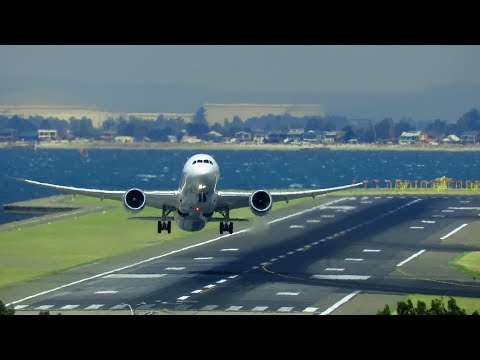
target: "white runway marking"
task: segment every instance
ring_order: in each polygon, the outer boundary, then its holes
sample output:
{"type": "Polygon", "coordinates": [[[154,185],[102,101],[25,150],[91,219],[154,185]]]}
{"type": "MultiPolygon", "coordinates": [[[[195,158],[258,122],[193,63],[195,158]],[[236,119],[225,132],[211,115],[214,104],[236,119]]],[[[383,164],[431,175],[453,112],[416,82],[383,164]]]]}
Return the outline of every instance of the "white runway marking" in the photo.
{"type": "Polygon", "coordinates": [[[231,279],[238,277],[237,276],[239,275],[233,275],[231,276],[227,277],[231,279]]]}
{"type": "Polygon", "coordinates": [[[424,229],[424,227],[416,226],[410,226],[410,229],[424,229]]]}
{"type": "Polygon", "coordinates": [[[319,242],[325,242],[326,240],[327,239],[323,239],[319,240],[319,242]]]}
{"type": "Polygon", "coordinates": [[[29,306],[30,305],[17,305],[13,308],[16,310],[20,310],[29,306]]]}
{"type": "Polygon", "coordinates": [[[306,220],[307,223],[319,223],[322,221],[320,220],[313,219],[309,220],[306,220]]]}
{"type": "Polygon", "coordinates": [[[363,249],[363,252],[373,252],[377,253],[381,251],[380,249],[363,249]]]}
{"type": "Polygon", "coordinates": [[[341,280],[367,280],[372,276],[352,275],[313,275],[312,278],[321,279],[341,280]]]}
{"type": "Polygon", "coordinates": [[[197,294],[202,292],[204,290],[195,290],[190,293],[194,294],[197,294]]]}
{"type": "Polygon", "coordinates": [[[269,307],[267,306],[258,306],[254,307],[251,311],[258,311],[260,312],[265,310],[269,307]]]}
{"type": "Polygon", "coordinates": [[[290,296],[295,296],[299,295],[299,292],[280,292],[275,295],[290,296]]]}
{"type": "Polygon", "coordinates": [[[219,284],[223,283],[227,281],[226,279],[222,279],[218,281],[215,283],[219,284]]]}
{"type": "Polygon", "coordinates": [[[333,214],[331,215],[321,215],[321,217],[326,218],[332,218],[336,216],[333,214]]]}
{"type": "Polygon", "coordinates": [[[36,310],[46,310],[51,308],[55,305],[41,305],[43,306],[39,306],[34,309],[36,310]]]}
{"type": "Polygon", "coordinates": [[[466,201],[458,201],[461,203],[467,203],[471,202],[468,200],[464,200],[466,201]]]}
{"type": "Polygon", "coordinates": [[[436,221],[424,220],[420,221],[423,223],[427,223],[431,224],[436,223],[436,221]]]}
{"type": "Polygon", "coordinates": [[[186,268],[184,267],[168,267],[164,269],[167,270],[175,270],[180,271],[178,270],[183,270],[186,268]]]}
{"type": "MultiPolygon", "coordinates": [[[[190,249],[198,247],[229,237],[236,236],[243,233],[248,232],[248,229],[235,232],[232,234],[228,234],[196,244],[192,245],[163,254],[140,261],[126,266],[105,272],[98,274],[85,278],[69,283],[44,291],[26,297],[6,304],[7,306],[18,303],[43,295],[68,287],[74,285],[90,280],[102,277],[106,275],[131,268],[141,264],[147,263],[164,257],[184,251],[190,249]]],[[[304,212],[302,212],[292,215],[298,215],[304,212]]]]}
{"type": "Polygon", "coordinates": [[[286,254],[291,255],[295,253],[291,251],[290,251],[286,254]]]}
{"type": "Polygon", "coordinates": [[[326,268],[325,271],[338,271],[340,272],[345,270],[345,268],[326,268]]]}
{"type": "Polygon", "coordinates": [[[381,197],[380,196],[376,196],[376,197],[373,198],[375,199],[381,199],[381,197]]]}
{"type": "Polygon", "coordinates": [[[358,290],[346,296],[336,303],[321,313],[320,315],[327,315],[329,314],[342,305],[350,300],[355,296],[359,294],[361,292],[358,290]]]}
{"type": "Polygon", "coordinates": [[[289,228],[293,228],[291,229],[296,228],[305,228],[305,226],[303,225],[290,225],[289,228]]]}
{"type": "Polygon", "coordinates": [[[446,216],[444,215],[432,215],[432,217],[436,217],[443,218],[446,216]]]}
{"type": "Polygon", "coordinates": [[[103,304],[93,304],[85,308],[85,310],[94,310],[98,309],[103,306],[105,305],[103,304]]]}
{"type": "Polygon", "coordinates": [[[226,248],[224,249],[219,250],[223,252],[228,251],[237,251],[240,249],[236,248],[226,248]]]}
{"type": "Polygon", "coordinates": [[[177,299],[177,300],[181,300],[181,301],[185,300],[191,296],[182,296],[178,298],[177,299]]]}
{"type": "Polygon", "coordinates": [[[392,199],[393,197],[392,196],[388,196],[387,199],[392,199]]]}
{"type": "Polygon", "coordinates": [[[480,210],[480,207],[448,207],[448,209],[457,210],[480,210]]]}
{"type": "Polygon", "coordinates": [[[228,311],[237,311],[241,309],[242,308],[244,307],[242,306],[231,306],[225,310],[228,311]]]}
{"type": "Polygon", "coordinates": [[[260,267],[256,266],[253,266],[252,269],[258,269],[260,267]]]}
{"type": "Polygon", "coordinates": [[[93,293],[95,294],[113,294],[118,293],[118,291],[112,290],[106,290],[102,291],[97,291],[93,293]]]}
{"type": "Polygon", "coordinates": [[[345,261],[362,261],[365,259],[359,258],[345,258],[345,261]]]}
{"type": "Polygon", "coordinates": [[[359,203],[366,204],[370,204],[374,202],[370,201],[362,201],[359,203]]]}
{"type": "Polygon", "coordinates": [[[443,240],[454,234],[469,224],[462,224],[462,225],[452,231],[439,239],[443,240]]]}
{"type": "Polygon", "coordinates": [[[318,308],[314,307],[308,307],[304,309],[303,312],[312,313],[318,310],[318,308]]]}
{"type": "Polygon", "coordinates": [[[218,307],[218,305],[207,305],[202,308],[199,310],[207,311],[211,311],[218,307]]]}
{"type": "Polygon", "coordinates": [[[209,289],[210,289],[216,286],[214,285],[216,284],[211,284],[204,286],[204,288],[209,289]]]}
{"type": "Polygon", "coordinates": [[[140,279],[159,278],[164,276],[167,274],[112,274],[102,277],[104,278],[123,279],[140,279]]]}
{"type": "Polygon", "coordinates": [[[403,265],[414,258],[420,255],[427,250],[425,249],[423,249],[404,260],[395,266],[399,267],[403,265]]]}
{"type": "Polygon", "coordinates": [[[268,261],[273,262],[277,260],[276,258],[273,258],[268,261]]]}
{"type": "Polygon", "coordinates": [[[194,260],[210,260],[214,258],[212,257],[196,257],[198,258],[194,258],[194,260]]]}
{"type": "Polygon", "coordinates": [[[60,310],[71,310],[76,308],[80,306],[81,305],[66,305],[62,307],[61,306],[60,310]]]}
{"type": "Polygon", "coordinates": [[[281,307],[276,311],[279,312],[289,312],[294,308],[292,307],[281,307]]]}
{"type": "Polygon", "coordinates": [[[453,211],[455,210],[442,210],[442,212],[451,213],[455,212],[453,211]]]}
{"type": "Polygon", "coordinates": [[[316,245],[320,242],[318,241],[316,241],[312,243],[312,245],[316,245]]]}
{"type": "Polygon", "coordinates": [[[287,255],[280,255],[278,258],[280,259],[285,257],[287,255]]]}

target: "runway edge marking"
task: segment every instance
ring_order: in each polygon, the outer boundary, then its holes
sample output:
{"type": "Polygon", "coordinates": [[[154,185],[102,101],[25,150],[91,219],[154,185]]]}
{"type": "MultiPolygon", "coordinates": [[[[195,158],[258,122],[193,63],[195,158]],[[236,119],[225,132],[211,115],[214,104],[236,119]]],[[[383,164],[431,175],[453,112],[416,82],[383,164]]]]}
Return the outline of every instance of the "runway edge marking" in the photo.
{"type": "Polygon", "coordinates": [[[329,314],[342,305],[350,300],[361,292],[360,290],[357,290],[341,299],[341,300],[331,306],[320,314],[321,315],[327,315],[329,314]]]}

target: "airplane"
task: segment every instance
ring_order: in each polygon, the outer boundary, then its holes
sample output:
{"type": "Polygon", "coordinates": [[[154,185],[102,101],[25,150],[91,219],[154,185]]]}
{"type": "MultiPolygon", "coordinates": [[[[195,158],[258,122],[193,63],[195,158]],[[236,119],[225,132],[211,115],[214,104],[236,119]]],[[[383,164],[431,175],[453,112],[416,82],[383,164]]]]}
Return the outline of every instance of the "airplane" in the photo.
{"type": "Polygon", "coordinates": [[[273,202],[290,200],[305,197],[314,197],[327,193],[356,187],[364,184],[362,182],[336,187],[320,189],[289,191],[270,191],[262,189],[241,192],[219,191],[216,187],[220,177],[219,166],[212,156],[205,154],[196,154],[188,158],[183,168],[179,188],[171,191],[144,191],[138,188],[132,188],[128,190],[106,190],[81,188],[57,185],[19,178],[14,178],[15,180],[68,193],[77,194],[104,199],[109,199],[121,201],[127,211],[133,214],[137,214],[147,206],[162,209],[161,219],[158,223],[158,233],[165,231],[171,234],[171,220],[175,221],[180,229],[187,231],[198,231],[203,229],[209,221],[221,220],[219,224],[220,235],[226,232],[233,234],[233,222],[240,219],[230,219],[230,210],[249,206],[255,216],[265,216],[272,208],[273,202]],[[214,213],[220,213],[224,218],[213,218],[214,213]]]}

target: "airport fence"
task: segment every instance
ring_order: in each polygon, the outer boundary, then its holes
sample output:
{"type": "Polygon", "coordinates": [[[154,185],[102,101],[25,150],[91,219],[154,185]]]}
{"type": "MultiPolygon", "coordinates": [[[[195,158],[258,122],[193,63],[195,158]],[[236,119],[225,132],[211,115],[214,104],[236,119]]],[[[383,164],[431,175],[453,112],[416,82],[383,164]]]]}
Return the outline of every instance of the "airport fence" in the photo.
{"type": "MultiPolygon", "coordinates": [[[[434,190],[439,191],[456,190],[479,191],[480,180],[461,180],[451,179],[444,176],[443,177],[431,180],[420,180],[386,179],[382,181],[379,179],[369,180],[363,179],[364,189],[383,189],[399,191],[412,190],[434,190]]],[[[358,179],[354,179],[351,183],[357,183],[358,179]]]]}

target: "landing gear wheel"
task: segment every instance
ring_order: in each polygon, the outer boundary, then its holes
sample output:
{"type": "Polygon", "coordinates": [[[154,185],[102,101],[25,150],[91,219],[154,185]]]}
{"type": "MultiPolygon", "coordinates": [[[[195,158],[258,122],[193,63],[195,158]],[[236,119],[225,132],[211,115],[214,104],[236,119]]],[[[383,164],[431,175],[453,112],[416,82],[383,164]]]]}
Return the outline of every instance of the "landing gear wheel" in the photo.
{"type": "Polygon", "coordinates": [[[224,230],[223,222],[218,223],[220,224],[219,226],[219,230],[220,234],[223,234],[224,230]]]}
{"type": "Polygon", "coordinates": [[[166,229],[169,234],[171,233],[171,221],[168,221],[166,224],[166,229]]]}
{"type": "Polygon", "coordinates": [[[229,233],[232,234],[233,232],[233,222],[230,222],[228,229],[229,233]]]}

